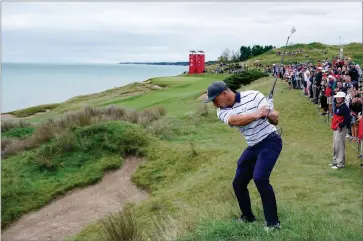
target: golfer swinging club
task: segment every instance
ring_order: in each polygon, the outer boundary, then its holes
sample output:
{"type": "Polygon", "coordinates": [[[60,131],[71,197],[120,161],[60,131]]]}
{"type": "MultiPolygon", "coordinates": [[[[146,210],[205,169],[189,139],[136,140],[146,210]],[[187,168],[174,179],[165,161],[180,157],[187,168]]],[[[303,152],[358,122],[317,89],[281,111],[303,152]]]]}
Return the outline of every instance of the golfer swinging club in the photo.
{"type": "Polygon", "coordinates": [[[246,140],[248,146],[242,154],[237,163],[237,167],[235,177],[233,181],[233,187],[242,214],[239,220],[243,222],[252,222],[256,220],[251,208],[250,196],[247,187],[248,183],[253,179],[261,196],[266,224],[265,230],[270,231],[280,228],[280,222],[278,218],[276,201],[274,191],[269,182],[269,177],[282,149],[282,140],[275,127],[278,123],[279,114],[269,104],[266,98],[261,92],[252,90],[248,91],[238,92],[230,90],[222,80],[211,84],[208,88],[207,92],[208,98],[205,102],[213,101],[214,106],[217,108],[217,115],[219,119],[227,124],[231,127],[237,127],[246,140]],[[267,105],[270,106],[268,110],[267,105]]]}

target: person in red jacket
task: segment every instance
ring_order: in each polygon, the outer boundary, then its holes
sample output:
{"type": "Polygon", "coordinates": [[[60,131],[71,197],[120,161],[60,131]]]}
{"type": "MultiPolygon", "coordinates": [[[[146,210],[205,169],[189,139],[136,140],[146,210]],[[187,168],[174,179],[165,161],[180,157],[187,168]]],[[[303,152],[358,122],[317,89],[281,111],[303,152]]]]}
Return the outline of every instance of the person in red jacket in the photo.
{"type": "Polygon", "coordinates": [[[331,128],[334,132],[333,139],[333,145],[334,155],[331,167],[335,169],[343,168],[345,164],[345,137],[348,132],[348,128],[350,128],[350,111],[348,107],[345,103],[345,99],[346,95],[344,92],[339,92],[333,97],[336,98],[336,105],[333,117],[331,124],[331,128]]]}

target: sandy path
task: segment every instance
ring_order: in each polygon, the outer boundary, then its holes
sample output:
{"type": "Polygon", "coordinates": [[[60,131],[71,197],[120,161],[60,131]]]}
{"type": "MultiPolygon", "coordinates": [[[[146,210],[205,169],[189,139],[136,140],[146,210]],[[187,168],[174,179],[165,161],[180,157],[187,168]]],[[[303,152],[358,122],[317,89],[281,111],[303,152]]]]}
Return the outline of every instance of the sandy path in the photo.
{"type": "Polygon", "coordinates": [[[148,198],[148,194],[144,191],[138,189],[131,181],[131,175],[136,169],[141,160],[134,158],[126,159],[121,169],[110,173],[106,174],[102,181],[96,184],[83,189],[78,189],[71,192],[62,198],[54,201],[38,211],[25,215],[17,222],[2,233],[2,240],[7,241],[14,240],[62,240],[68,236],[73,235],[81,231],[83,227],[99,219],[108,214],[119,211],[127,201],[132,201],[136,202],[148,198]]]}

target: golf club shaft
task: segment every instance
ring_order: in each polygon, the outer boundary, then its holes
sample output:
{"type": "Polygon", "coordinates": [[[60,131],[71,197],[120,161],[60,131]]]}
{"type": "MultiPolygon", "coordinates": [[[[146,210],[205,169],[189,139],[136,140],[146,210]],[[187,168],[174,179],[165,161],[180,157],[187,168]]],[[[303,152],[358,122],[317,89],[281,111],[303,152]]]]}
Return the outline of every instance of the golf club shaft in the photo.
{"type": "MultiPolygon", "coordinates": [[[[278,66],[278,71],[276,75],[274,83],[269,95],[268,100],[271,100],[273,97],[273,95],[276,84],[278,77],[279,72],[280,74],[280,66],[282,65],[286,50],[289,39],[291,34],[290,34],[287,39],[287,41],[284,49],[283,56],[282,56],[280,64],[278,66]]],[[[264,119],[266,119],[266,117],[261,118],[264,119]]]]}
{"type": "Polygon", "coordinates": [[[286,50],[289,39],[291,34],[290,34],[287,39],[287,40],[284,50],[282,58],[280,64],[278,66],[278,70],[273,86],[271,90],[268,98],[271,99],[272,99],[274,90],[275,88],[278,77],[278,75],[280,72],[280,66],[282,65],[286,50]]]}

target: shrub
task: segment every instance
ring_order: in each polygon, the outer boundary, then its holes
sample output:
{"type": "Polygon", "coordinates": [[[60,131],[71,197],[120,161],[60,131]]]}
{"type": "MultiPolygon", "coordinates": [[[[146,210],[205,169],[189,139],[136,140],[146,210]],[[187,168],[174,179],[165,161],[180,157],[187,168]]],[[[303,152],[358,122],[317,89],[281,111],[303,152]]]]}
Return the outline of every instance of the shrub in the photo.
{"type": "Polygon", "coordinates": [[[245,71],[241,73],[237,74],[235,74],[225,79],[224,81],[231,90],[235,90],[239,89],[242,85],[247,85],[258,79],[263,77],[267,77],[268,75],[269,74],[265,73],[255,70],[248,70],[250,71],[245,71]]]}

